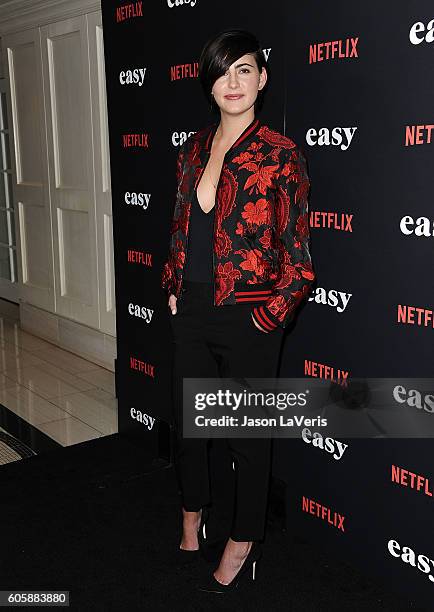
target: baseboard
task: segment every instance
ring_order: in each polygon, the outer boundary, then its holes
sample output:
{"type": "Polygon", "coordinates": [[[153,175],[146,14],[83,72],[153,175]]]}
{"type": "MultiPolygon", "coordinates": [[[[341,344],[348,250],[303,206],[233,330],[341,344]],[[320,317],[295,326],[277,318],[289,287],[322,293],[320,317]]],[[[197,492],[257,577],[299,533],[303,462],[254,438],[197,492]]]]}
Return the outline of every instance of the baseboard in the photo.
{"type": "Polygon", "coordinates": [[[108,334],[55,314],[23,302],[19,304],[19,324],[21,329],[41,338],[111,371],[115,371],[114,361],[116,357],[116,338],[108,334]]]}
{"type": "Polygon", "coordinates": [[[19,321],[20,314],[19,309],[19,304],[3,298],[0,298],[0,316],[5,317],[11,320],[19,321]]]}

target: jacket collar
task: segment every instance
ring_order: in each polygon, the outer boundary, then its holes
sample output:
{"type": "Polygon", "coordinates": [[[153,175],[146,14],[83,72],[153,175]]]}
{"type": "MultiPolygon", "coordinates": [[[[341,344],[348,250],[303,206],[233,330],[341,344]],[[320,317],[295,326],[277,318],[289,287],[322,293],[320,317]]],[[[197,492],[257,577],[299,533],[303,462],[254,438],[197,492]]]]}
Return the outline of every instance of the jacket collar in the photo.
{"type": "MultiPolygon", "coordinates": [[[[238,138],[227,151],[226,155],[231,152],[243,143],[243,147],[251,140],[252,140],[261,126],[261,121],[256,116],[252,121],[243,131],[238,138]]],[[[208,129],[205,135],[204,145],[204,149],[208,152],[210,151],[212,142],[217,129],[220,122],[216,122],[211,125],[208,129]]]]}

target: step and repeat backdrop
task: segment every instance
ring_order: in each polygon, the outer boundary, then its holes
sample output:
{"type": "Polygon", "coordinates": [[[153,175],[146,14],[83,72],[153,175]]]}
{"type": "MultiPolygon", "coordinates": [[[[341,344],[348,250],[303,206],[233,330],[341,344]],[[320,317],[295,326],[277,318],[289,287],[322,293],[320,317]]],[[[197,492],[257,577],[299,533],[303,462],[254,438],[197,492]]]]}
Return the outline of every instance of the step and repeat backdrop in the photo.
{"type": "MultiPolygon", "coordinates": [[[[314,428],[304,428],[300,438],[274,441],[273,477],[286,483],[287,530],[301,532],[317,542],[421,603],[432,603],[434,590],[434,478],[432,424],[434,417],[434,390],[420,383],[433,377],[433,290],[434,220],[432,187],[434,172],[434,83],[431,72],[434,47],[434,8],[427,0],[412,4],[391,2],[293,2],[252,0],[233,4],[226,0],[154,0],[131,2],[102,2],[108,105],[114,229],[118,356],[116,373],[120,431],[138,438],[157,455],[168,441],[171,418],[171,340],[166,297],[160,288],[161,270],[167,254],[170,224],[176,194],[175,167],[179,146],[193,133],[219,119],[209,110],[198,80],[198,59],[205,41],[223,29],[244,28],[257,34],[268,63],[269,85],[260,119],[295,140],[308,160],[311,187],[309,205],[312,258],[317,277],[311,293],[284,338],[279,376],[355,380],[389,379],[391,418],[399,421],[401,409],[414,415],[415,431],[420,432],[419,419],[428,424],[426,437],[390,437],[379,421],[371,420],[369,435],[335,439],[314,428]]],[[[364,407],[360,397],[346,404],[357,419],[364,407]]]]}

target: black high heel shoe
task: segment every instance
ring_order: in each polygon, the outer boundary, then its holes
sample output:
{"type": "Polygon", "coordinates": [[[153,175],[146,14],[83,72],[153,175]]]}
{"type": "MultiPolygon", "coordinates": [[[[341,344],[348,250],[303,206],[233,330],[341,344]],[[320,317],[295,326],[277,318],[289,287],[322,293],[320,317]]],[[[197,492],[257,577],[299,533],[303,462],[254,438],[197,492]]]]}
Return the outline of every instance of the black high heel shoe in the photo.
{"type": "Polygon", "coordinates": [[[225,593],[233,590],[238,586],[240,579],[244,576],[250,576],[254,582],[255,581],[257,572],[257,566],[262,554],[262,548],[260,543],[255,541],[252,544],[249,552],[238,572],[229,584],[226,585],[221,583],[215,579],[214,575],[211,576],[206,583],[203,583],[198,586],[199,590],[207,592],[218,593],[225,593]]]}
{"type": "Polygon", "coordinates": [[[199,548],[195,550],[185,550],[178,547],[175,554],[175,563],[179,569],[180,568],[189,565],[195,562],[199,559],[199,555],[202,548],[206,539],[206,534],[205,525],[208,518],[208,508],[202,508],[201,518],[200,523],[198,530],[198,536],[199,548]]]}

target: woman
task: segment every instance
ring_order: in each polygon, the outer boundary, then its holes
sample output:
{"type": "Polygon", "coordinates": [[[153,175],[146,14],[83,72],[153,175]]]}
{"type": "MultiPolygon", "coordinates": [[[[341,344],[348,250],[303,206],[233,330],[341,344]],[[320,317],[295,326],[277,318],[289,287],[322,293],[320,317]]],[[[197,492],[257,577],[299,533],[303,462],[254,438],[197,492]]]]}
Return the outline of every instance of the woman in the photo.
{"type": "Polygon", "coordinates": [[[207,541],[211,538],[222,554],[218,566],[202,590],[222,593],[235,587],[242,574],[254,575],[256,564],[261,554],[260,543],[264,536],[270,466],[271,439],[214,439],[209,457],[207,439],[182,438],[182,379],[186,377],[203,378],[233,377],[270,378],[277,376],[278,358],[284,330],[314,279],[308,245],[309,236],[307,199],[309,184],[304,157],[293,141],[262,123],[255,115],[260,105],[267,78],[264,55],[256,38],[244,30],[228,30],[220,33],[205,45],[199,61],[199,77],[206,96],[220,116],[220,121],[192,134],[180,148],[177,161],[178,188],[171,230],[169,256],[163,270],[162,287],[167,291],[174,342],[174,373],[175,419],[177,434],[175,461],[182,495],[183,531],[180,549],[185,557],[198,550],[202,512],[212,504],[206,525],[207,541]]]}

